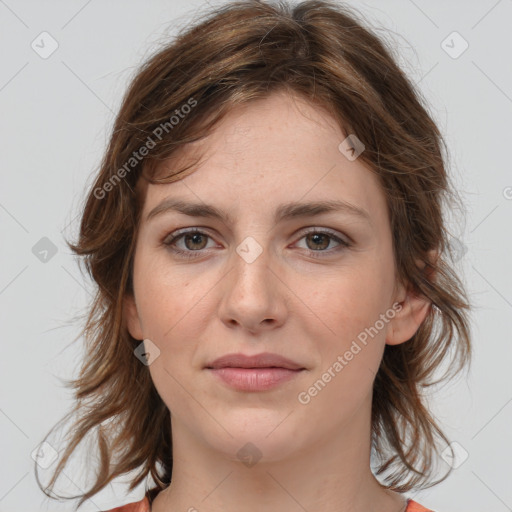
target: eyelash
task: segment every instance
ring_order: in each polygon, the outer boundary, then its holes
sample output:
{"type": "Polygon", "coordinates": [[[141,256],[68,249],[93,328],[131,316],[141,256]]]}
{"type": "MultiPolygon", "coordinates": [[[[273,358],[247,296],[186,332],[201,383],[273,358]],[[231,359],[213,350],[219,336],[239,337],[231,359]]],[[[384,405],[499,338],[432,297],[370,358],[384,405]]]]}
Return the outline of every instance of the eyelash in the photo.
{"type": "MultiPolygon", "coordinates": [[[[169,241],[167,235],[161,243],[174,253],[179,255],[181,257],[190,259],[199,257],[200,253],[204,251],[204,249],[194,251],[188,250],[184,251],[173,246],[177,241],[187,235],[198,234],[205,236],[211,239],[212,237],[206,233],[197,229],[187,229],[189,230],[175,232],[175,235],[169,241]],[[198,253],[197,255],[193,253],[198,253]]],[[[342,239],[329,230],[325,229],[322,230],[314,229],[304,233],[299,240],[300,240],[310,234],[319,234],[326,235],[340,244],[338,247],[333,250],[322,250],[318,251],[308,250],[310,256],[314,258],[322,258],[326,256],[317,253],[329,253],[329,255],[351,247],[352,243],[342,239]]]]}

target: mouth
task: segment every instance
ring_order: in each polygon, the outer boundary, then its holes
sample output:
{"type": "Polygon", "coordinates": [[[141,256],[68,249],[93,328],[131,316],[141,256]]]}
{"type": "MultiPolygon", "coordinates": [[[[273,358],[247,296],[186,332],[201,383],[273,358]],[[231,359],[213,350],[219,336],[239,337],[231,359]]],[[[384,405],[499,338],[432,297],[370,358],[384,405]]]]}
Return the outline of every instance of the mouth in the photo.
{"type": "Polygon", "coordinates": [[[265,353],[253,356],[249,356],[242,354],[229,354],[217,359],[204,367],[224,383],[230,387],[240,391],[263,391],[272,389],[294,378],[303,373],[306,369],[301,365],[291,360],[276,354],[265,353]]]}

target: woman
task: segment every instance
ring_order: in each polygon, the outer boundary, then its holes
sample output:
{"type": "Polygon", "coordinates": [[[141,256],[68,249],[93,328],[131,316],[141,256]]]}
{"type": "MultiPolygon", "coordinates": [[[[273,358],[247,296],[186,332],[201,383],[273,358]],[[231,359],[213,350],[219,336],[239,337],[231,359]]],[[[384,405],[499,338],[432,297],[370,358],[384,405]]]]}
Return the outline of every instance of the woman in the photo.
{"type": "Polygon", "coordinates": [[[459,371],[470,359],[467,295],[448,261],[443,205],[454,201],[442,153],[442,137],[416,92],[383,43],[345,7],[324,1],[307,1],[295,6],[253,0],[232,3],[209,13],[148,61],[133,80],[119,112],[105,157],[84,209],[79,240],[70,247],[84,259],[99,289],[85,331],[90,343],[83,369],[75,385],[78,414],[70,441],[48,487],[52,487],[74,449],[94,431],[101,457],[94,485],[78,497],[84,502],[122,474],[137,470],[131,490],[150,475],[154,484],[142,501],[118,507],[116,511],[273,510],[418,512],[427,510],[403,493],[436,484],[436,454],[450,444],[428,410],[423,393],[450,352],[449,371],[459,371]]]}

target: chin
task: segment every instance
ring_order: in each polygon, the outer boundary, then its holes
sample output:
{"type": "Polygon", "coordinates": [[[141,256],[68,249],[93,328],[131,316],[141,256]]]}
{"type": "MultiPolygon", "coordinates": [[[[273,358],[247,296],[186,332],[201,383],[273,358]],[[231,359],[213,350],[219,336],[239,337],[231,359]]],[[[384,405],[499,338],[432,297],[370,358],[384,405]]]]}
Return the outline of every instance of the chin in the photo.
{"type": "MultiPolygon", "coordinates": [[[[228,460],[243,462],[248,459],[257,460],[264,462],[273,462],[283,460],[298,450],[299,441],[293,413],[287,419],[290,409],[278,411],[265,411],[254,409],[244,409],[226,416],[222,416],[222,424],[226,431],[221,427],[203,432],[206,442],[214,449],[224,454],[228,460]]],[[[250,468],[250,463],[246,464],[250,468]]]]}

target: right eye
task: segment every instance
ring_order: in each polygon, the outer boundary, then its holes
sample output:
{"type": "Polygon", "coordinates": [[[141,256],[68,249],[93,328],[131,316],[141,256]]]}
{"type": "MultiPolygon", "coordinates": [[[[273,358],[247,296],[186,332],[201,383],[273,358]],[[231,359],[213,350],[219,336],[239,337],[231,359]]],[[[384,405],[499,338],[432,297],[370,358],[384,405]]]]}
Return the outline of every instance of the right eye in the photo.
{"type": "Polygon", "coordinates": [[[206,248],[205,243],[209,238],[211,239],[210,235],[196,229],[188,229],[188,230],[176,232],[165,238],[162,243],[174,253],[179,255],[180,257],[191,258],[198,256],[193,253],[200,253],[206,248]],[[182,247],[177,247],[177,243],[183,243],[182,247]]]}

